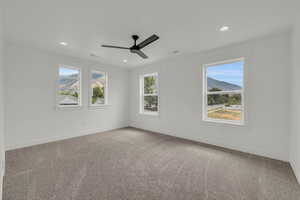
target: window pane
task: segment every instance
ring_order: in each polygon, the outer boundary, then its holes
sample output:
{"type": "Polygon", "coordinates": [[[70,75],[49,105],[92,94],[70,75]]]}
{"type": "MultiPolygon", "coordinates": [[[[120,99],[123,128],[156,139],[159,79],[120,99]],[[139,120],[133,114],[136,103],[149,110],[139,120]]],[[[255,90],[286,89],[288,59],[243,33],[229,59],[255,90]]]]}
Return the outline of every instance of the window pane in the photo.
{"type": "Polygon", "coordinates": [[[157,76],[146,76],[148,77],[144,77],[144,94],[156,94],[157,92],[157,76]]]}
{"type": "Polygon", "coordinates": [[[61,105],[79,105],[80,103],[80,70],[75,69],[71,68],[61,67],[59,69],[59,83],[58,100],[58,104],[61,105]]]}
{"type": "Polygon", "coordinates": [[[207,67],[206,76],[207,74],[207,90],[210,91],[224,91],[241,90],[243,87],[243,67],[244,63],[243,61],[239,61],[237,62],[229,63],[225,64],[215,65],[207,67]]]}
{"type": "Polygon", "coordinates": [[[210,118],[218,119],[233,120],[241,120],[242,107],[241,104],[242,103],[241,94],[209,94],[211,95],[207,95],[207,117],[210,118]]]}
{"type": "Polygon", "coordinates": [[[106,77],[105,73],[97,72],[92,72],[91,89],[92,90],[91,103],[94,105],[99,105],[107,103],[105,101],[106,90],[105,92],[106,84],[106,77]]]}
{"type": "Polygon", "coordinates": [[[157,112],[158,110],[158,96],[144,96],[144,111],[147,112],[157,112]]]}

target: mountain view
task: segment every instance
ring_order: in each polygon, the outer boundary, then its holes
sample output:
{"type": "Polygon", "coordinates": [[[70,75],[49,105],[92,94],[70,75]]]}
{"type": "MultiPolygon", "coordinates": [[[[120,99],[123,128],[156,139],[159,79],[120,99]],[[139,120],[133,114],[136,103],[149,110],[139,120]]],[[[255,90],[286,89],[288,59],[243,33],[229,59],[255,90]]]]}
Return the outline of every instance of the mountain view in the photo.
{"type": "Polygon", "coordinates": [[[92,75],[91,85],[92,91],[92,102],[90,102],[94,105],[98,105],[105,104],[105,89],[106,79],[105,74],[98,72],[93,72],[92,75]]]}
{"type": "Polygon", "coordinates": [[[59,83],[59,90],[62,91],[71,91],[75,92],[74,91],[79,89],[78,74],[74,74],[70,75],[60,76],[59,83]]]}
{"type": "Polygon", "coordinates": [[[80,88],[79,75],[79,71],[77,70],[70,69],[64,68],[60,68],[60,73],[59,80],[58,85],[59,83],[58,99],[59,105],[78,105],[78,100],[80,88]]]}
{"type": "Polygon", "coordinates": [[[210,90],[213,88],[217,88],[223,91],[239,90],[242,89],[241,86],[226,82],[217,80],[210,77],[207,77],[207,89],[210,90]]]}
{"type": "Polygon", "coordinates": [[[241,91],[243,87],[243,69],[244,63],[241,59],[240,61],[209,66],[206,70],[207,86],[207,92],[214,92],[207,95],[207,108],[207,117],[211,119],[231,120],[238,120],[238,121],[242,119],[242,95],[241,91]],[[220,91],[237,91],[230,93],[223,93],[220,91]]]}

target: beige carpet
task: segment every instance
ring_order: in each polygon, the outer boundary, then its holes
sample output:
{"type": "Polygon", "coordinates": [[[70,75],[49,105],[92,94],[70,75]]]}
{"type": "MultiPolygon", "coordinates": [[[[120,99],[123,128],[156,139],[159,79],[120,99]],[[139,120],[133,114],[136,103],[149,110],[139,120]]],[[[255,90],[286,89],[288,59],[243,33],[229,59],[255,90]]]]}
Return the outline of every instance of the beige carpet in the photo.
{"type": "Polygon", "coordinates": [[[300,200],[300,190],[289,164],[282,162],[242,153],[227,150],[163,135],[148,132],[130,128],[102,133],[10,151],[6,153],[7,162],[6,174],[4,186],[4,200],[122,200],[231,200],[300,200]]]}

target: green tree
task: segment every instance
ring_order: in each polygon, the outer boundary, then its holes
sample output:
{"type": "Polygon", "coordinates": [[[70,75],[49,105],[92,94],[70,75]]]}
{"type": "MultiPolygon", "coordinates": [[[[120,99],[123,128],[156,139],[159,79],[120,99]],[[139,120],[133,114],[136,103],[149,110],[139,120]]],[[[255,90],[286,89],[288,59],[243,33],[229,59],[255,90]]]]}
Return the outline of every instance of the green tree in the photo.
{"type": "Polygon", "coordinates": [[[101,88],[98,86],[97,86],[93,88],[93,96],[100,98],[103,98],[104,96],[104,88],[103,87],[101,88]]]}
{"type": "Polygon", "coordinates": [[[229,97],[227,106],[234,105],[241,105],[241,95],[239,94],[232,94],[234,95],[230,95],[229,97]]]}
{"type": "MultiPolygon", "coordinates": [[[[241,105],[241,95],[239,94],[209,94],[207,98],[208,98],[207,101],[208,105],[214,105],[225,104],[225,106],[237,105],[241,105]]],[[[208,91],[213,92],[222,91],[221,89],[217,88],[213,88],[208,91]]]]}
{"type": "Polygon", "coordinates": [[[144,109],[151,111],[157,111],[158,107],[158,97],[156,96],[145,96],[144,99],[144,109]]]}
{"type": "Polygon", "coordinates": [[[101,88],[98,86],[97,86],[93,88],[93,92],[92,101],[93,105],[97,100],[99,98],[104,98],[104,89],[102,86],[101,88]]]}
{"type": "Polygon", "coordinates": [[[155,92],[155,77],[153,76],[148,76],[150,77],[145,77],[144,80],[144,91],[146,94],[150,94],[154,92],[155,92]]]}
{"type": "Polygon", "coordinates": [[[221,89],[217,88],[211,88],[209,91],[209,92],[222,91],[221,89]]]}
{"type": "Polygon", "coordinates": [[[79,96],[77,92],[75,90],[75,92],[72,96],[76,97],[77,99],[78,97],[79,96]]]}
{"type": "MultiPolygon", "coordinates": [[[[224,104],[226,103],[228,99],[228,95],[226,94],[211,94],[209,95],[208,96],[208,105],[213,105],[224,104]]],[[[223,91],[221,89],[217,88],[212,88],[208,91],[211,92],[223,91]]]]}

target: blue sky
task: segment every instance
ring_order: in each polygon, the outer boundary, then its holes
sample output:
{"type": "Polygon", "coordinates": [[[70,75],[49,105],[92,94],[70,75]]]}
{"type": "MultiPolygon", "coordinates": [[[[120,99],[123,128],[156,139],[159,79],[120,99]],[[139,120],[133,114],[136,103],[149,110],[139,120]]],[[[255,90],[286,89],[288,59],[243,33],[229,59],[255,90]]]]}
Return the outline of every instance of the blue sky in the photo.
{"type": "Polygon", "coordinates": [[[207,68],[207,76],[220,81],[224,81],[227,82],[241,86],[243,86],[243,67],[244,63],[243,61],[239,61],[233,63],[217,65],[211,66],[207,68]]]}
{"type": "Polygon", "coordinates": [[[62,75],[67,75],[78,74],[78,70],[74,69],[67,68],[61,67],[59,69],[59,74],[62,75]]]}
{"type": "Polygon", "coordinates": [[[103,74],[97,73],[92,73],[92,79],[96,80],[96,79],[104,77],[103,76],[103,74]]]}

